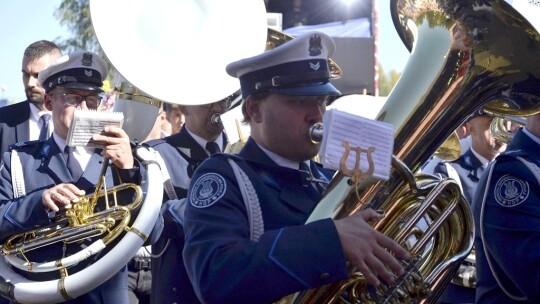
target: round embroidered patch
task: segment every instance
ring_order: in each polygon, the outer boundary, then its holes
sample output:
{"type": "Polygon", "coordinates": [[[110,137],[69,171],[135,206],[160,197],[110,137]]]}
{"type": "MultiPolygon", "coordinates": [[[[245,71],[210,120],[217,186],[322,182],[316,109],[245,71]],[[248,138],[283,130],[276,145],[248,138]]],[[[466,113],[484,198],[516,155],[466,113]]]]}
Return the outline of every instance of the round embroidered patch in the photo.
{"type": "Polygon", "coordinates": [[[501,205],[507,207],[513,207],[518,205],[525,201],[528,197],[529,193],[529,186],[527,182],[523,180],[509,175],[505,175],[498,180],[495,186],[494,192],[496,201],[501,205]]]}
{"type": "Polygon", "coordinates": [[[192,191],[190,196],[190,200],[193,207],[200,208],[204,208],[209,207],[212,205],[224,195],[226,188],[225,179],[221,175],[214,173],[206,173],[199,178],[192,187],[192,191]]]}

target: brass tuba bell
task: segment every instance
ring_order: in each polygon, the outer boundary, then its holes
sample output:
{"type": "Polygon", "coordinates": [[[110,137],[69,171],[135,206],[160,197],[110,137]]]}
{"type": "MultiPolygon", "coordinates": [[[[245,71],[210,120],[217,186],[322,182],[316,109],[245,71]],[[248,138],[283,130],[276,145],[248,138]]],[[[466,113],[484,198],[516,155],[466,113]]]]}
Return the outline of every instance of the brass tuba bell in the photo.
{"type": "Polygon", "coordinates": [[[328,217],[342,218],[367,207],[384,210],[386,217],[374,224],[374,228],[395,240],[407,249],[413,258],[403,264],[407,272],[393,283],[375,288],[368,287],[363,275],[354,266],[350,266],[350,276],[348,280],[295,294],[283,300],[292,303],[432,303],[436,301],[472,248],[474,227],[470,207],[453,180],[422,174],[413,174],[472,112],[487,104],[497,111],[508,114],[516,111],[525,114],[540,105],[540,36],[524,18],[503,0],[463,1],[457,0],[410,1],[406,0],[393,0],[390,5],[393,20],[400,37],[411,52],[411,56],[403,73],[376,119],[395,125],[396,129],[391,177],[387,182],[366,179],[355,184],[341,171],[334,177],[308,222],[328,217]]]}

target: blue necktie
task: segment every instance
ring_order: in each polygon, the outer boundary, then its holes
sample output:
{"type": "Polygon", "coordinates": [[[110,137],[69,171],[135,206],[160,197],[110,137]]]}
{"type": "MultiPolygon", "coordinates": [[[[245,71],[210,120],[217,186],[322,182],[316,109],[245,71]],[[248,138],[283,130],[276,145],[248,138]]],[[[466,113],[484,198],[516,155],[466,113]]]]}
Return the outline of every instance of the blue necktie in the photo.
{"type": "Polygon", "coordinates": [[[207,142],[206,146],[206,150],[208,150],[209,151],[211,155],[218,153],[222,152],[221,151],[218,144],[215,142],[207,142]]]}
{"type": "Polygon", "coordinates": [[[66,146],[65,148],[65,152],[67,153],[66,163],[69,170],[72,176],[74,182],[78,181],[81,176],[82,176],[83,172],[82,168],[73,154],[75,147],[66,146]]]}
{"type": "Polygon", "coordinates": [[[44,140],[48,139],[49,135],[48,129],[50,118],[51,120],[51,114],[46,113],[42,115],[41,116],[39,120],[41,124],[41,128],[38,140],[44,140]]]}

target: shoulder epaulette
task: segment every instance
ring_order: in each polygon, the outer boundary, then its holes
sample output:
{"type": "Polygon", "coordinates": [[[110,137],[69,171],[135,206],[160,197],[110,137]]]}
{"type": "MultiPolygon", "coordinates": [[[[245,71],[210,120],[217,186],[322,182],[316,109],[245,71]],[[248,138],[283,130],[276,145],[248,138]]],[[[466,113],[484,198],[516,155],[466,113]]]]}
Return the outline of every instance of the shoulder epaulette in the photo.
{"type": "Polygon", "coordinates": [[[517,150],[508,150],[500,154],[497,158],[499,160],[501,160],[507,158],[515,158],[519,156],[523,157],[526,156],[527,156],[527,152],[520,149],[515,149],[517,150]]]}
{"type": "Polygon", "coordinates": [[[44,143],[46,141],[35,140],[31,140],[33,141],[20,142],[13,144],[8,147],[8,151],[17,150],[24,147],[29,147],[44,143]]]}
{"type": "Polygon", "coordinates": [[[168,142],[164,139],[155,139],[147,142],[142,143],[143,146],[152,147],[154,147],[160,144],[168,142]]]}

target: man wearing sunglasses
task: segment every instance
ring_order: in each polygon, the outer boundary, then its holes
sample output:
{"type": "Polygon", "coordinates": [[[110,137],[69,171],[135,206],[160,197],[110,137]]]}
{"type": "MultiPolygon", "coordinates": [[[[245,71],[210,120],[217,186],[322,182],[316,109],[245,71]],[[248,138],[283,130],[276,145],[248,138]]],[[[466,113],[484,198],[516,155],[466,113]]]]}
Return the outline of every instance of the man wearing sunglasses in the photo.
{"type": "MultiPolygon", "coordinates": [[[[0,241],[4,242],[6,238],[22,232],[50,225],[58,211],[67,208],[77,203],[81,195],[93,193],[99,178],[104,158],[109,158],[111,163],[105,174],[106,185],[108,189],[115,185],[127,182],[140,183],[141,176],[138,165],[133,157],[128,135],[120,128],[106,126],[101,134],[93,134],[93,140],[105,146],[101,149],[85,147],[68,147],[66,141],[74,112],[78,110],[97,110],[101,99],[102,85],[108,70],[107,64],[98,55],[88,52],[76,52],[62,57],[50,66],[39,73],[38,79],[46,94],[44,100],[45,106],[52,114],[54,132],[47,140],[22,143],[12,146],[10,153],[5,153],[0,168],[0,241]],[[17,187],[22,183],[25,187],[17,187]]],[[[110,279],[93,290],[75,299],[75,303],[128,303],[126,266],[110,279]]],[[[91,240],[85,239],[84,241],[65,244],[61,242],[35,250],[25,253],[29,260],[38,262],[53,261],[73,254],[88,246],[91,240]]],[[[30,279],[39,281],[57,279],[60,272],[50,272],[39,274],[22,272],[30,279]]],[[[75,273],[93,262],[102,255],[96,254],[67,269],[69,273],[75,273]]],[[[131,194],[123,195],[119,194],[119,202],[131,201],[131,194]]]]}
{"type": "Polygon", "coordinates": [[[151,261],[152,283],[151,303],[199,303],[194,291],[190,288],[181,288],[181,286],[191,286],[184,267],[182,255],[184,240],[181,215],[177,214],[171,207],[182,203],[187,194],[187,189],[191,178],[199,164],[213,154],[222,152],[227,144],[227,139],[219,116],[229,110],[233,99],[232,95],[219,101],[203,105],[195,105],[191,106],[181,105],[180,109],[185,116],[185,122],[179,133],[146,143],[161,154],[170,178],[164,185],[165,190],[162,211],[164,222],[164,227],[157,243],[152,244],[152,252],[154,256],[151,261]]]}

